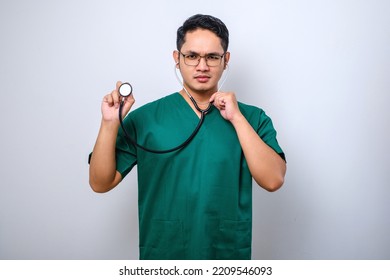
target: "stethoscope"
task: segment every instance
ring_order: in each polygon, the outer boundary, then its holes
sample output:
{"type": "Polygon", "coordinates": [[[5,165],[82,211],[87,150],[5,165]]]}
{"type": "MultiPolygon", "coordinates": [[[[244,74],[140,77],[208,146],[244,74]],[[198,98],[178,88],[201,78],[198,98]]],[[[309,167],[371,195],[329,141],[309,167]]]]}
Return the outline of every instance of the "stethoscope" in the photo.
{"type": "MultiPolygon", "coordinates": [[[[123,122],[122,112],[125,100],[125,98],[131,95],[133,91],[133,88],[131,84],[127,82],[121,84],[118,90],[119,93],[122,97],[119,108],[119,117],[120,125],[123,131],[125,137],[134,145],[139,148],[143,150],[151,153],[162,154],[173,152],[181,149],[188,145],[193,139],[196,135],[200,129],[204,121],[206,115],[213,107],[213,102],[210,102],[206,109],[201,109],[195,100],[185,87],[183,82],[180,79],[177,73],[177,69],[175,64],[174,72],[177,79],[181,85],[196,109],[200,112],[200,118],[198,123],[194,130],[188,138],[181,144],[173,148],[164,150],[156,150],[143,146],[139,144],[131,137],[130,137],[125,128],[123,122]]],[[[219,91],[225,82],[229,72],[229,68],[227,64],[226,66],[227,72],[218,90],[219,91]]]]}

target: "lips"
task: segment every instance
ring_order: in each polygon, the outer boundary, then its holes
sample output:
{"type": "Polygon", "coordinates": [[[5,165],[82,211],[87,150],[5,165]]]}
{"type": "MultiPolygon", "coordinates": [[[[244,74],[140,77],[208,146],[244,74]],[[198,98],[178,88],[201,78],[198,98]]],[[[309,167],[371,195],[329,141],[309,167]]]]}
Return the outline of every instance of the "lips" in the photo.
{"type": "Polygon", "coordinates": [[[210,77],[205,75],[198,75],[200,76],[196,76],[195,78],[198,82],[203,83],[205,83],[209,81],[210,79],[210,77]]]}

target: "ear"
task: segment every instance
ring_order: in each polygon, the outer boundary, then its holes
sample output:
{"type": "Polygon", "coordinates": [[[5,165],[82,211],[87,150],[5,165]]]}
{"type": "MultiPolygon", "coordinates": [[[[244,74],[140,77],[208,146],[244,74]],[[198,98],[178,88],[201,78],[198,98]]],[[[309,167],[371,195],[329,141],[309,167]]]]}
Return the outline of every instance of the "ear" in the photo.
{"type": "Polygon", "coordinates": [[[226,69],[230,59],[230,52],[226,52],[226,53],[224,57],[224,69],[226,69]]]}
{"type": "Polygon", "coordinates": [[[176,68],[180,68],[179,61],[179,55],[180,55],[178,51],[176,50],[174,51],[173,52],[173,58],[175,62],[176,66],[176,68]]]}

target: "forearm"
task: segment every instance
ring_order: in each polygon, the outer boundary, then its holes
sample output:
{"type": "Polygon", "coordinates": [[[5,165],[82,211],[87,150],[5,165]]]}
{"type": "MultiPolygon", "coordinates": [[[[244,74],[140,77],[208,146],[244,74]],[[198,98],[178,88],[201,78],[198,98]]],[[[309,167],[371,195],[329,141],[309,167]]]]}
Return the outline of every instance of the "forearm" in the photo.
{"type": "Polygon", "coordinates": [[[117,122],[110,122],[102,121],[98,136],[95,144],[91,158],[90,164],[89,175],[89,181],[91,186],[94,191],[99,192],[106,192],[110,190],[114,187],[120,182],[121,178],[118,178],[119,174],[116,170],[115,152],[115,148],[116,138],[118,130],[118,126],[117,122]]]}
{"type": "Polygon", "coordinates": [[[286,169],[286,165],[284,160],[260,138],[256,132],[244,117],[241,115],[232,120],[232,123],[236,131],[245,157],[252,176],[258,185],[269,191],[275,191],[283,185],[286,169]]]}

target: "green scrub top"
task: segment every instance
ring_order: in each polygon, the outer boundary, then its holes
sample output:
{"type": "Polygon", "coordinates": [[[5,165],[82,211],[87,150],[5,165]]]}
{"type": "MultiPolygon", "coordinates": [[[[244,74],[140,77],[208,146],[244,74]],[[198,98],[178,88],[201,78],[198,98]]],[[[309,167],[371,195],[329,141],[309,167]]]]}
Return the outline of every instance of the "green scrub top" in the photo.
{"type": "MultiPolygon", "coordinates": [[[[116,148],[117,169],[124,178],[136,164],[138,169],[139,231],[139,249],[140,259],[251,259],[252,211],[252,179],[235,130],[229,121],[224,120],[218,110],[214,107],[205,117],[204,123],[195,138],[184,148],[178,151],[166,154],[155,154],[136,148],[126,140],[121,129],[118,133],[116,148]]],[[[169,149],[177,146],[186,140],[199,122],[198,116],[179,93],[174,93],[133,111],[125,118],[124,123],[127,131],[140,144],[152,149],[169,149]]],[[[240,110],[262,139],[279,154],[284,154],[276,139],[276,132],[273,127],[271,119],[259,108],[239,103],[240,110]]]]}

